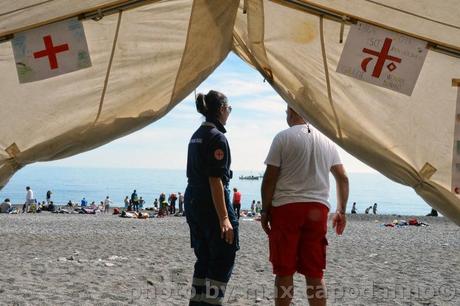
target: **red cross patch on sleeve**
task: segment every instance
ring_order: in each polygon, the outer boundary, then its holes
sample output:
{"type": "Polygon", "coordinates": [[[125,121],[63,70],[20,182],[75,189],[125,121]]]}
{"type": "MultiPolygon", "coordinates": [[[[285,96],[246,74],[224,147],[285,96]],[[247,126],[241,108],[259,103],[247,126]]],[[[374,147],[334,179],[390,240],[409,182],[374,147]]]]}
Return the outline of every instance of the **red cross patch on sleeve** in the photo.
{"type": "Polygon", "coordinates": [[[222,149],[216,149],[214,152],[214,157],[215,159],[220,161],[221,160],[224,158],[224,153],[222,149]]]}

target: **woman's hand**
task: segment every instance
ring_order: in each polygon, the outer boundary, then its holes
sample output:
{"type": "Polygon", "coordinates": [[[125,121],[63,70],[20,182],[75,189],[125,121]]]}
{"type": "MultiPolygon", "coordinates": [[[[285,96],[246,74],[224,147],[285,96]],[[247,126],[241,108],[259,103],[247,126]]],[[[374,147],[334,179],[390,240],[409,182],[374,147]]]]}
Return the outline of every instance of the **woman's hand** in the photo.
{"type": "Polygon", "coordinates": [[[220,222],[221,234],[221,238],[225,240],[228,244],[233,244],[234,238],[234,233],[233,228],[228,218],[228,216],[225,216],[220,222]]]}

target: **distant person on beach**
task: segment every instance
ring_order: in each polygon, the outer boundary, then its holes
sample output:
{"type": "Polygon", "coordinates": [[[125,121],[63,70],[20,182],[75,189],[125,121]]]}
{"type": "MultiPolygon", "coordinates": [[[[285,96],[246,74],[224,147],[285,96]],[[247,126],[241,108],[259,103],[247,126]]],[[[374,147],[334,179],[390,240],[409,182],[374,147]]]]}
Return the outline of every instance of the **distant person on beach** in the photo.
{"type": "Polygon", "coordinates": [[[198,128],[192,136],[188,145],[187,170],[188,183],[185,193],[185,210],[187,221],[190,227],[191,243],[197,259],[194,268],[190,305],[221,305],[224,298],[226,286],[232,274],[236,253],[239,248],[238,237],[238,220],[231,203],[230,198],[229,182],[232,177],[232,173],[230,169],[231,159],[230,149],[225,134],[225,125],[232,109],[228,104],[226,96],[221,93],[212,90],[205,94],[198,94],[196,101],[196,106],[199,113],[206,117],[206,121],[198,128]]]}
{"type": "Polygon", "coordinates": [[[153,204],[154,208],[157,208],[158,210],[158,200],[156,197],[153,204]]]}
{"type": "Polygon", "coordinates": [[[356,202],[353,202],[352,209],[351,210],[351,214],[356,214],[357,212],[356,206],[356,202]]]}
{"type": "Polygon", "coordinates": [[[262,205],[260,201],[257,201],[256,206],[256,211],[257,215],[259,213],[261,213],[262,209],[262,205]]]}
{"type": "Polygon", "coordinates": [[[369,206],[367,209],[366,207],[365,214],[369,214],[369,212],[372,208],[374,206],[369,206]]]}
{"type": "Polygon", "coordinates": [[[48,190],[46,194],[46,203],[49,204],[51,200],[52,191],[48,190]]]}
{"type": "Polygon", "coordinates": [[[377,214],[377,203],[374,203],[373,208],[372,206],[373,214],[377,214]]]}
{"type": "Polygon", "coordinates": [[[184,210],[184,195],[180,192],[178,192],[179,209],[179,213],[182,214],[183,214],[184,210]]]}
{"type": "Polygon", "coordinates": [[[263,208],[261,214],[261,224],[269,239],[270,260],[273,266],[273,272],[276,276],[275,281],[275,305],[290,305],[293,295],[293,275],[296,271],[304,275],[306,280],[307,294],[310,305],[326,305],[326,288],[323,276],[326,263],[326,244],[327,221],[330,205],[328,201],[329,193],[329,171],[333,174],[337,184],[337,209],[332,218],[333,226],[338,236],[343,233],[346,223],[346,207],[349,191],[348,179],[341,161],[336,147],[332,142],[317,131],[313,129],[292,108],[288,107],[287,112],[287,121],[289,128],[277,134],[274,139],[265,162],[266,168],[261,188],[263,208]]]}
{"type": "Polygon", "coordinates": [[[159,202],[161,203],[165,201],[166,201],[166,197],[165,193],[162,192],[159,197],[159,202]]]}
{"type": "Polygon", "coordinates": [[[139,198],[139,209],[141,209],[141,211],[144,207],[145,201],[142,196],[139,198]]]}
{"type": "Polygon", "coordinates": [[[0,205],[0,213],[8,213],[12,211],[12,205],[9,198],[6,198],[0,205]]]}
{"type": "Polygon", "coordinates": [[[233,202],[233,208],[235,211],[238,219],[240,218],[241,202],[241,193],[236,189],[238,188],[233,188],[233,199],[232,204],[233,202]]]}
{"type": "Polygon", "coordinates": [[[135,189],[131,195],[131,200],[132,208],[134,211],[138,211],[139,207],[138,206],[138,196],[136,191],[135,189]]]}
{"type": "Polygon", "coordinates": [[[430,216],[437,217],[438,215],[438,214],[437,210],[433,209],[432,209],[430,213],[425,216],[430,216]]]}
{"type": "Polygon", "coordinates": [[[124,200],[124,203],[125,207],[123,208],[128,209],[130,202],[129,198],[127,195],[124,200]]]}
{"type": "Polygon", "coordinates": [[[88,204],[88,202],[85,198],[84,196],[83,199],[81,201],[81,207],[86,207],[88,204]]]}
{"type": "Polygon", "coordinates": [[[35,204],[35,200],[33,190],[29,187],[31,186],[27,186],[26,189],[26,199],[22,209],[22,212],[25,213],[29,212],[29,206],[33,204],[35,204]]]}
{"type": "Polygon", "coordinates": [[[104,212],[107,213],[108,213],[110,209],[110,205],[112,202],[110,198],[108,197],[110,196],[106,196],[106,199],[104,201],[104,212]]]}
{"type": "Polygon", "coordinates": [[[169,210],[170,214],[174,215],[176,212],[176,203],[177,197],[175,193],[171,193],[169,197],[169,205],[170,203],[169,210]]]}
{"type": "Polygon", "coordinates": [[[255,208],[256,204],[256,202],[254,199],[251,204],[251,207],[250,207],[252,215],[256,214],[255,213],[256,206],[255,208]]]}

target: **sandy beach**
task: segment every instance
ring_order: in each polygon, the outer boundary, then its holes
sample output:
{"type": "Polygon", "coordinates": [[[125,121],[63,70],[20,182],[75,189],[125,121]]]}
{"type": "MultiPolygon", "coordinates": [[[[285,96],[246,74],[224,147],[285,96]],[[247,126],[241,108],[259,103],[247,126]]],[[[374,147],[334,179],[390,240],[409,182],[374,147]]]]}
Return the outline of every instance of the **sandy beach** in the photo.
{"type": "MultiPolygon", "coordinates": [[[[141,220],[120,218],[112,215],[84,215],[43,213],[39,214],[0,215],[0,305],[186,305],[190,287],[194,256],[189,244],[189,231],[184,217],[173,217],[141,220]]],[[[423,217],[418,219],[430,225],[426,227],[411,226],[398,228],[381,227],[381,223],[408,218],[393,216],[354,215],[348,217],[348,226],[344,235],[338,238],[330,229],[328,236],[329,243],[327,265],[325,277],[329,292],[329,305],[460,305],[460,232],[458,227],[444,218],[423,217]]],[[[225,297],[225,305],[273,305],[273,276],[267,253],[268,249],[267,238],[256,221],[241,220],[241,249],[238,253],[236,266],[225,297]]],[[[303,278],[297,274],[295,281],[295,294],[294,305],[307,305],[303,278]]]]}

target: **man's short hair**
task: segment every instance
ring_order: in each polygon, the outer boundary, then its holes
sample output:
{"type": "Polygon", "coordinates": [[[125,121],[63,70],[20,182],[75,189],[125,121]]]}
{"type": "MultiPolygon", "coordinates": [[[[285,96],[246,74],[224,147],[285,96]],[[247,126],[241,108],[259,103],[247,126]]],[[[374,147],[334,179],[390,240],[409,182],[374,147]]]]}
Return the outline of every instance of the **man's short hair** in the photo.
{"type": "Polygon", "coordinates": [[[26,190],[29,190],[30,188],[30,186],[28,186],[27,185],[26,190]]]}
{"type": "Polygon", "coordinates": [[[233,191],[236,192],[237,192],[237,188],[233,188],[233,191]]]}

